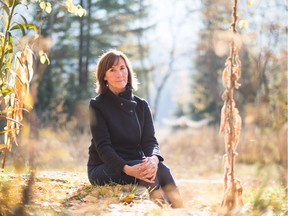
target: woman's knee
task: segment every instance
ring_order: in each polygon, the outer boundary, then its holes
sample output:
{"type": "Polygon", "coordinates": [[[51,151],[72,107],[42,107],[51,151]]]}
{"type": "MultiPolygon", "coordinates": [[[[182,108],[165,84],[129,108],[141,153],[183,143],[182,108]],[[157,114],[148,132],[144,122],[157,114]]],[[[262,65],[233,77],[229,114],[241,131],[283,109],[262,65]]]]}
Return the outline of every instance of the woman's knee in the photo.
{"type": "Polygon", "coordinates": [[[175,186],[175,182],[169,167],[164,164],[165,163],[160,162],[158,168],[157,177],[159,180],[159,184],[160,182],[161,187],[163,187],[167,185],[171,185],[175,186]]]}
{"type": "Polygon", "coordinates": [[[167,165],[162,162],[159,162],[158,167],[158,171],[164,173],[171,173],[170,169],[167,165]]]}
{"type": "Polygon", "coordinates": [[[104,182],[99,180],[99,179],[92,178],[88,178],[90,183],[92,183],[90,184],[95,186],[96,185],[101,186],[106,184],[104,182]]]}
{"type": "Polygon", "coordinates": [[[103,175],[103,171],[105,170],[101,169],[98,169],[101,167],[94,167],[90,166],[89,168],[88,166],[88,178],[89,182],[93,185],[102,185],[106,184],[107,180],[108,180],[108,176],[107,175],[103,175]]]}
{"type": "Polygon", "coordinates": [[[135,177],[129,176],[123,173],[117,174],[112,170],[108,167],[102,166],[98,166],[100,167],[89,168],[88,166],[88,178],[91,184],[93,185],[97,185],[114,184],[114,183],[121,184],[131,184],[136,183],[135,177]]]}

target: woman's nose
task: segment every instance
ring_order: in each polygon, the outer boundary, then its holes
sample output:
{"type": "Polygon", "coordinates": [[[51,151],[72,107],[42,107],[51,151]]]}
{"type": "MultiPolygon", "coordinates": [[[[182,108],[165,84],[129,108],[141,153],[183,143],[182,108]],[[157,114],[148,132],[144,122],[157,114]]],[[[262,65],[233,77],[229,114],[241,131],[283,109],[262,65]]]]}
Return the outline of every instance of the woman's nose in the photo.
{"type": "Polygon", "coordinates": [[[117,76],[122,76],[124,74],[122,70],[117,70],[116,73],[117,76]]]}

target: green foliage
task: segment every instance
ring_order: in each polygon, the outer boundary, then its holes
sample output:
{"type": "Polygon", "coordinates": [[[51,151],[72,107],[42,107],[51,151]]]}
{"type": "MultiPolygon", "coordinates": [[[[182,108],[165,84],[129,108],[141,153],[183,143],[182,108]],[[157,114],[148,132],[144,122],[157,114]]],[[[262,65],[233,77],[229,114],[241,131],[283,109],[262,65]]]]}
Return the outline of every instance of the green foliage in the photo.
{"type": "Polygon", "coordinates": [[[256,215],[271,214],[281,216],[287,215],[288,211],[287,206],[287,198],[286,189],[278,185],[270,185],[272,186],[261,187],[257,189],[247,189],[249,190],[244,193],[244,198],[247,203],[248,212],[251,212],[251,215],[256,215]]]}

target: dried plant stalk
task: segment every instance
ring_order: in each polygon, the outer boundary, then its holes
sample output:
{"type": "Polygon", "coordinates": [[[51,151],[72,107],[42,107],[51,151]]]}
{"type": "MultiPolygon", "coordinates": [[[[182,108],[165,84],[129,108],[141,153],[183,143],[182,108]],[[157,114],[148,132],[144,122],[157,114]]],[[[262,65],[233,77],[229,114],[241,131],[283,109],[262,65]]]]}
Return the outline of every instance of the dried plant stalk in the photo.
{"type": "Polygon", "coordinates": [[[4,148],[4,155],[2,163],[2,169],[4,169],[7,155],[7,151],[11,151],[13,141],[17,146],[17,136],[20,131],[21,122],[23,119],[23,113],[24,107],[30,106],[29,96],[29,84],[33,75],[33,52],[27,45],[24,50],[20,51],[15,54],[15,60],[14,67],[10,71],[9,84],[14,90],[11,94],[7,95],[4,99],[5,103],[6,118],[6,125],[4,128],[4,144],[0,144],[0,149],[4,148]]]}
{"type": "Polygon", "coordinates": [[[225,149],[226,153],[223,158],[224,162],[224,194],[221,205],[221,214],[228,215],[231,210],[235,208],[243,205],[242,192],[242,186],[240,181],[234,177],[235,167],[235,161],[237,154],[236,150],[239,140],[240,133],[241,129],[241,119],[240,115],[233,98],[234,93],[234,89],[238,89],[241,85],[237,82],[241,75],[241,62],[238,55],[240,49],[240,45],[235,43],[235,36],[237,33],[236,29],[237,13],[237,0],[234,0],[234,3],[232,13],[233,21],[231,25],[233,32],[233,37],[232,41],[230,45],[230,54],[225,63],[225,67],[222,74],[222,79],[225,90],[222,96],[224,104],[221,110],[221,115],[220,132],[224,133],[225,145],[225,149]]]}

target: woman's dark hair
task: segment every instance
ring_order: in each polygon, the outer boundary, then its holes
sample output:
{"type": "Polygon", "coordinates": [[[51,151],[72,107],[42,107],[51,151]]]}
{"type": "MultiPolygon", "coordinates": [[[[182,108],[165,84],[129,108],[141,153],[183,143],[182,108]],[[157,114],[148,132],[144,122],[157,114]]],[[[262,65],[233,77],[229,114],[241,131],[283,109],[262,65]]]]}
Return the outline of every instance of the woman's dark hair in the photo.
{"type": "Polygon", "coordinates": [[[128,72],[128,80],[127,85],[129,85],[133,90],[137,90],[137,85],[138,83],[134,72],[131,66],[130,62],[128,58],[123,52],[116,50],[111,50],[102,54],[99,59],[96,68],[96,77],[97,83],[96,92],[100,94],[105,92],[107,89],[107,83],[104,79],[106,73],[115,63],[117,61],[121,58],[123,59],[126,65],[128,72]]]}

